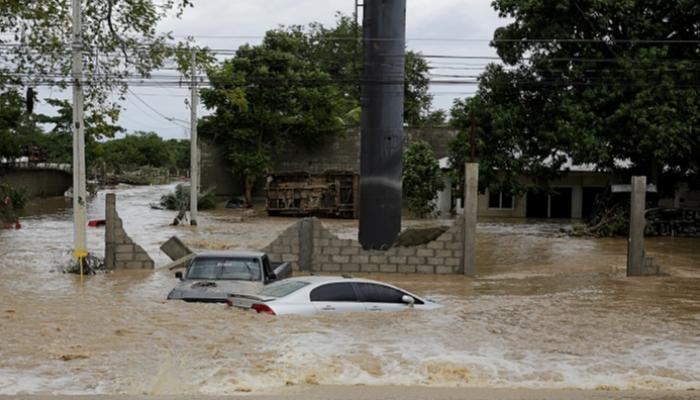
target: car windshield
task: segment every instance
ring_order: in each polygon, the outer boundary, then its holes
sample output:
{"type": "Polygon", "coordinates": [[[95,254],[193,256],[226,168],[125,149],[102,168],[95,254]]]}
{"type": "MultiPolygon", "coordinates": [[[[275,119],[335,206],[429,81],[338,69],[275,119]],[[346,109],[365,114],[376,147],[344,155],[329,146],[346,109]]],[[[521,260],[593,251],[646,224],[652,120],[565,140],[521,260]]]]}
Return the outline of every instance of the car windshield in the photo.
{"type": "Polygon", "coordinates": [[[300,281],[292,281],[286,280],[271,284],[267,286],[259,292],[259,295],[265,297],[273,297],[277,298],[286,296],[308,285],[308,282],[300,281]]]}
{"type": "Polygon", "coordinates": [[[233,280],[256,281],[261,280],[261,270],[258,259],[252,258],[211,258],[196,258],[188,269],[186,279],[203,280],[233,280]]]}

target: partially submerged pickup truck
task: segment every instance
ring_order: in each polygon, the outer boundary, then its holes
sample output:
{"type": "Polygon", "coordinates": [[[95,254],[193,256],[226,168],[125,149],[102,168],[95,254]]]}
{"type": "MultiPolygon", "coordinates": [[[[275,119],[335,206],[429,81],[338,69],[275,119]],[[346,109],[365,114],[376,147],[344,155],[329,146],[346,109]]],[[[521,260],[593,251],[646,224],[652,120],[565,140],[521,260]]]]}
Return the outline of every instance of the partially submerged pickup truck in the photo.
{"type": "Polygon", "coordinates": [[[168,295],[167,299],[178,299],[191,302],[226,302],[230,293],[252,294],[259,291],[267,284],[292,276],[292,266],[288,263],[272,263],[264,252],[211,252],[198,254],[191,260],[184,273],[178,272],[174,275],[181,281],[168,295]]]}

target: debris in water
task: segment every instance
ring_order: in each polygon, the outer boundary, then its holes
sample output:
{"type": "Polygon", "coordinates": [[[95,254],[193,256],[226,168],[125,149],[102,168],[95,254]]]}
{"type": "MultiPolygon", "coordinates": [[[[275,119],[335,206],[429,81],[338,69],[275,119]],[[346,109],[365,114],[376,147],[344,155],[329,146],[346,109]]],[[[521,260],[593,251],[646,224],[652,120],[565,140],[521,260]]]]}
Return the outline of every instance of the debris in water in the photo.
{"type": "MultiPolygon", "coordinates": [[[[83,259],[83,274],[90,275],[94,275],[100,272],[107,272],[108,270],[105,266],[104,259],[100,257],[92,255],[89,255],[83,259]]],[[[71,258],[67,265],[61,266],[61,273],[69,273],[80,274],[80,265],[75,259],[71,258]]]]}
{"type": "Polygon", "coordinates": [[[89,357],[88,355],[82,354],[64,354],[59,357],[60,360],[65,361],[71,361],[75,360],[88,359],[89,357]]]}

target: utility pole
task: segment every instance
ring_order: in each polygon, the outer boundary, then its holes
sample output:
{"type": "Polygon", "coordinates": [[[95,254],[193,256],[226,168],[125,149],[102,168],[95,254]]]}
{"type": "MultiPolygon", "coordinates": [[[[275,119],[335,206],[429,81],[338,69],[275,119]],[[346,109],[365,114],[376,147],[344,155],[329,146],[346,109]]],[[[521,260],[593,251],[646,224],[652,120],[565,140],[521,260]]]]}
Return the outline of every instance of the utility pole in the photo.
{"type": "Polygon", "coordinates": [[[82,81],[82,36],[81,30],[82,21],[80,0],[72,0],[73,24],[72,31],[73,35],[72,46],[72,74],[73,84],[72,125],[73,147],[73,202],[74,224],[74,256],[82,263],[81,259],[87,256],[86,219],[86,202],[87,200],[84,143],[84,119],[82,81]]]}
{"type": "Polygon", "coordinates": [[[361,105],[361,151],[359,240],[364,249],[386,250],[393,245],[401,229],[402,165],[404,134],[403,130],[405,55],[406,0],[378,1],[363,2],[363,63],[361,105]]]}
{"type": "Polygon", "coordinates": [[[199,187],[199,158],[197,132],[197,115],[198,99],[196,75],[196,50],[193,48],[191,56],[191,105],[191,133],[190,137],[191,141],[190,186],[190,222],[192,226],[197,226],[198,197],[199,187]]]}

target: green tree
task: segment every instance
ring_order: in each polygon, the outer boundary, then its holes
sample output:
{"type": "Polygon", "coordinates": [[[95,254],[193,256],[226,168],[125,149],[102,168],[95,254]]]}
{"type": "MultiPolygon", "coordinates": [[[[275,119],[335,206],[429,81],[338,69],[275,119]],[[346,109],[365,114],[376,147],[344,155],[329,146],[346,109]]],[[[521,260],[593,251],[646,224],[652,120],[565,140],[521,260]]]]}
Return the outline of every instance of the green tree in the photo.
{"type": "Polygon", "coordinates": [[[404,155],[404,163],[402,187],[403,187],[403,196],[409,210],[418,216],[423,217],[433,212],[435,208],[435,204],[434,200],[438,191],[443,189],[444,185],[441,174],[438,162],[430,145],[426,141],[418,140],[409,145],[404,155]]]}
{"type": "MultiPolygon", "coordinates": [[[[120,107],[110,94],[116,91],[120,96],[125,94],[128,80],[135,75],[148,76],[153,70],[163,66],[166,59],[178,51],[167,43],[173,38],[169,33],[159,33],[157,27],[159,22],[171,14],[180,16],[185,8],[192,6],[191,0],[104,0],[104,1],[82,1],[83,28],[82,32],[84,73],[89,84],[83,86],[86,96],[86,108],[97,118],[111,119],[110,124],[120,107]]],[[[53,86],[64,88],[70,85],[71,56],[70,51],[72,23],[71,2],[51,0],[3,0],[0,4],[0,30],[4,36],[13,40],[3,39],[3,62],[0,66],[0,88],[20,86],[53,86]]]]}
{"type": "MultiPolygon", "coordinates": [[[[339,104],[350,121],[359,121],[356,115],[359,111],[360,93],[360,78],[363,62],[362,39],[362,27],[356,23],[353,17],[337,12],[335,26],[327,27],[319,23],[310,23],[308,27],[296,26],[278,29],[279,32],[285,32],[299,39],[301,45],[299,56],[321,71],[325,72],[332,78],[334,83],[343,94],[345,101],[339,104]]],[[[420,53],[407,51],[405,60],[404,121],[412,126],[425,125],[432,105],[433,96],[428,93],[429,85],[429,65],[420,53]]]]}
{"type": "MultiPolygon", "coordinates": [[[[684,173],[697,173],[700,150],[697,127],[700,120],[699,68],[700,56],[698,50],[700,3],[689,0],[663,2],[652,0],[628,1],[605,0],[585,1],[496,0],[492,3],[501,16],[513,19],[511,23],[495,31],[495,46],[503,62],[513,67],[507,69],[491,69],[482,77],[479,93],[496,113],[502,116],[504,110],[497,104],[508,104],[514,123],[523,123],[520,136],[531,136],[535,154],[545,147],[534,141],[539,140],[551,148],[550,155],[556,158],[560,151],[569,154],[575,163],[594,163],[601,167],[613,168],[616,160],[630,160],[636,173],[648,174],[656,182],[664,169],[684,173]],[[510,81],[511,90],[499,97],[504,80],[510,81]]],[[[518,150],[525,156],[534,151],[526,146],[518,150]]]]}
{"type": "Polygon", "coordinates": [[[201,90],[203,103],[209,109],[214,110],[214,114],[201,121],[202,136],[215,136],[226,146],[234,173],[240,178],[245,187],[246,200],[251,201],[253,183],[270,171],[274,155],[286,144],[313,146],[341,132],[343,125],[341,114],[344,97],[335,85],[328,84],[331,77],[303,56],[305,45],[303,33],[295,30],[287,31],[277,30],[267,32],[262,44],[256,46],[244,45],[237,50],[235,57],[207,71],[212,88],[201,90]]]}
{"type": "Polygon", "coordinates": [[[0,158],[13,158],[20,155],[20,149],[18,139],[18,131],[23,113],[24,100],[20,93],[16,90],[8,90],[0,93],[0,158]]]}
{"type": "Polygon", "coordinates": [[[427,124],[431,109],[433,96],[428,92],[429,88],[429,66],[427,62],[418,52],[407,51],[405,61],[405,69],[406,73],[405,77],[404,102],[404,121],[410,126],[419,126],[427,124]]]}

